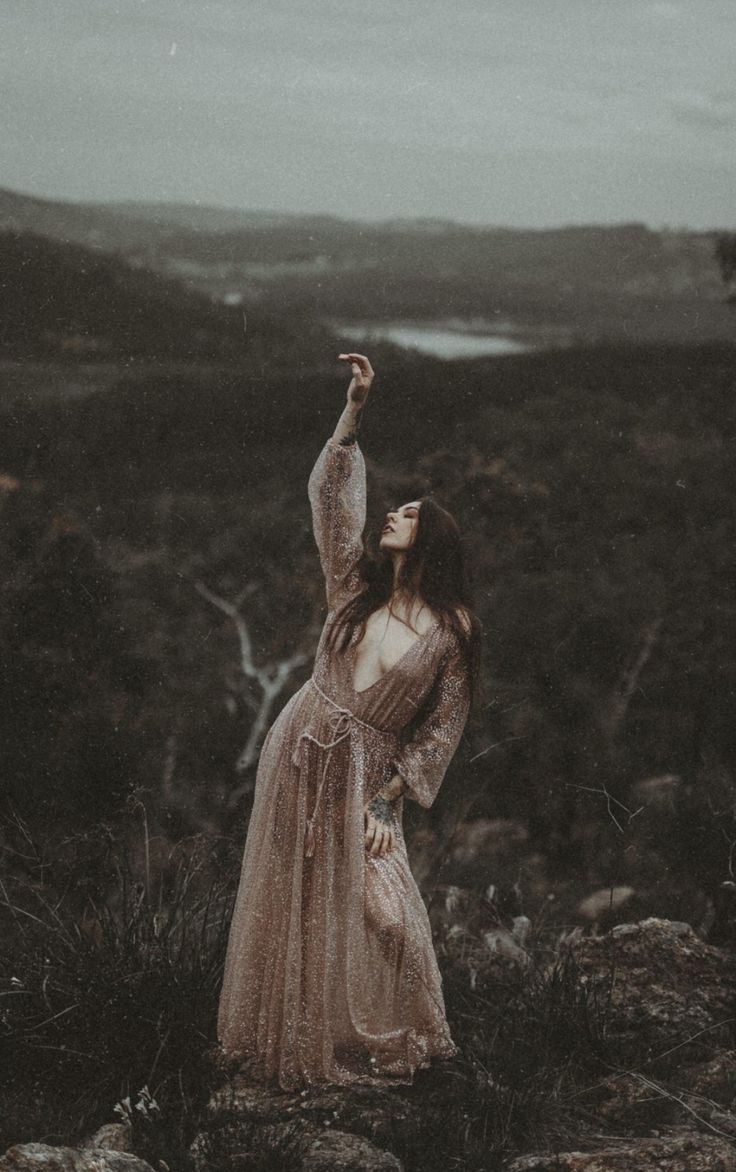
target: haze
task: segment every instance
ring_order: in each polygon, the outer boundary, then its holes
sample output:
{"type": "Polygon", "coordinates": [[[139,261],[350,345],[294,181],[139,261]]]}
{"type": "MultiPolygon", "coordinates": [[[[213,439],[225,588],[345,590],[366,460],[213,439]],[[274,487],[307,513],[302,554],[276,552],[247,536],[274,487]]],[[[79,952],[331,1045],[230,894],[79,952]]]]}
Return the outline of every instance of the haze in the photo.
{"type": "Polygon", "coordinates": [[[310,5],[274,0],[1,0],[2,185],[39,196],[88,201],[130,199],[187,202],[276,211],[323,212],[356,218],[441,217],[467,222],[535,227],[584,222],[644,221],[654,226],[734,227],[736,183],[734,49],[736,45],[736,8],[730,0],[655,3],[638,0],[406,0],[314,0],[310,5]]]}

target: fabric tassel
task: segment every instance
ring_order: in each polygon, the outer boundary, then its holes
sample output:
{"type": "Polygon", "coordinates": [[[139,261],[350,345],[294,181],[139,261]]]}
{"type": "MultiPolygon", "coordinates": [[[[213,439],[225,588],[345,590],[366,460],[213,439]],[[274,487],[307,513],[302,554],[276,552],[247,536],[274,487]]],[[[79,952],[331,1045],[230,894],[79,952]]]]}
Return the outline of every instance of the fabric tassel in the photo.
{"type": "Polygon", "coordinates": [[[310,858],[313,856],[315,847],[313,820],[309,819],[306,824],[306,828],[304,844],[304,856],[310,858]]]}

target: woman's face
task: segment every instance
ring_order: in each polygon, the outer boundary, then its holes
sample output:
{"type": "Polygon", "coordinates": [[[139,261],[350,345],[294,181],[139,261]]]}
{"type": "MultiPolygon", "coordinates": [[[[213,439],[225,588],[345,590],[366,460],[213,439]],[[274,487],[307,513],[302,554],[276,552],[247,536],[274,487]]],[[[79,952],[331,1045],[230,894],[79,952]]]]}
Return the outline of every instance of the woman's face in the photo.
{"type": "Polygon", "coordinates": [[[385,525],[382,531],[379,547],[382,551],[389,552],[407,551],[413,544],[417,533],[420,501],[413,501],[387,513],[385,525]]]}

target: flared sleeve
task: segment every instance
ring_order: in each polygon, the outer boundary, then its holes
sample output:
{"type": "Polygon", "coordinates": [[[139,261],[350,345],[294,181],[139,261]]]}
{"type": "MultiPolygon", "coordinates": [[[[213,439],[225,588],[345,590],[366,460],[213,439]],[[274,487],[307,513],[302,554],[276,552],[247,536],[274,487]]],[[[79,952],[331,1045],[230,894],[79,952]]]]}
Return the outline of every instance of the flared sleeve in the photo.
{"type": "Polygon", "coordinates": [[[456,643],[445,655],[422,715],[414,726],[410,736],[393,761],[394,769],[404,779],[406,795],[427,809],[434,802],[445,774],[460,741],[468,717],[470,705],[470,683],[467,666],[459,647],[456,643]]]}
{"type": "Polygon", "coordinates": [[[366,518],[366,478],[363,454],[355,442],[343,445],[330,438],[319,455],[309,478],[308,489],[315,538],[325,579],[328,607],[332,611],[363,587],[358,572],[358,564],[363,554],[362,535],[366,518]]]}

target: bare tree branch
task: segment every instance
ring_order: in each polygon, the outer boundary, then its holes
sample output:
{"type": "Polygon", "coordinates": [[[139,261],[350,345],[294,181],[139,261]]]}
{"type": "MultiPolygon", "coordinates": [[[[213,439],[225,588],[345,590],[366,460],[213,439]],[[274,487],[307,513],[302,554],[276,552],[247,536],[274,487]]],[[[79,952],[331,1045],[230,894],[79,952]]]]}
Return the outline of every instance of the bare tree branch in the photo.
{"type": "MultiPolygon", "coordinates": [[[[256,763],[262,738],[268,726],[274,703],[293,671],[307,663],[310,656],[299,652],[285,659],[259,666],[254,662],[251,636],[247,623],[239,608],[239,602],[253,592],[252,587],[242,591],[238,602],[232,603],[216,594],[199,580],[193,584],[200,594],[234,621],[238,635],[240,651],[240,668],[244,677],[254,682],[260,690],[260,697],[253,705],[255,716],[245,745],[236,762],[236,771],[243,774],[256,763]]],[[[234,807],[248,788],[245,782],[231,793],[228,803],[230,808],[234,807]]]]}

